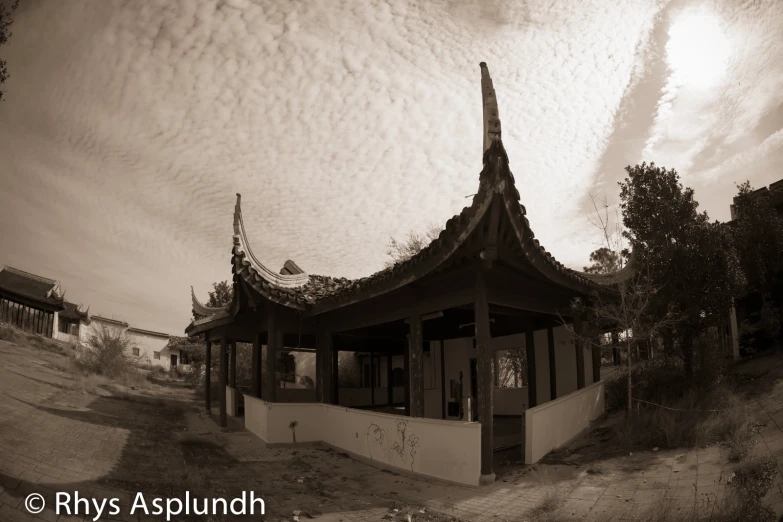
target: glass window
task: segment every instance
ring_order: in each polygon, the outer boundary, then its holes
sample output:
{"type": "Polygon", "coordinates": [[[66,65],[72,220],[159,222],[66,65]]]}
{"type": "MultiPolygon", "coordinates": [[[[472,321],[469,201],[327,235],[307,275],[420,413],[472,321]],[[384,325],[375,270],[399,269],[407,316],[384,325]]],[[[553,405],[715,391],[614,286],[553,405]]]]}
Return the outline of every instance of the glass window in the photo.
{"type": "Polygon", "coordinates": [[[153,351],[153,356],[155,360],[160,360],[160,353],[159,351],[155,351],[154,353],[153,351]]]}
{"type": "Polygon", "coordinates": [[[135,356],[139,356],[140,354],[140,352],[138,348],[133,348],[132,350],[132,354],[135,356]]]}

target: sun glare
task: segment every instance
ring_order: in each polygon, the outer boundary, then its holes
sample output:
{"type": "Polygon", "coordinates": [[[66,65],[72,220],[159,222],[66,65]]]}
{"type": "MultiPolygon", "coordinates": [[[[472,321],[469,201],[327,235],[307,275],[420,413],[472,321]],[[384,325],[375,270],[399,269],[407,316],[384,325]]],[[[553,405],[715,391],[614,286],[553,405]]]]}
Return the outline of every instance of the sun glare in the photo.
{"type": "Polygon", "coordinates": [[[666,47],[667,61],[672,72],[684,85],[701,89],[712,87],[719,83],[725,73],[730,53],[730,44],[721,27],[720,20],[715,14],[704,8],[684,10],[674,20],[669,30],[669,39],[666,47]]]}

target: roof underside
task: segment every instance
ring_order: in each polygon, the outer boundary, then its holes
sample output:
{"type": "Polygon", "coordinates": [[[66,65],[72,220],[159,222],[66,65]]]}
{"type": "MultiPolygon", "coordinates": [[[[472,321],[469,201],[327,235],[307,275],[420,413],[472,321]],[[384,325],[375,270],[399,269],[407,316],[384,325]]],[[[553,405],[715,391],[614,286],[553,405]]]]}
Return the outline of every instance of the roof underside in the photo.
{"type": "Polygon", "coordinates": [[[485,140],[484,167],[479,176],[479,188],[470,205],[449,220],[438,237],[413,257],[366,277],[352,280],[308,274],[290,260],[278,274],[264,266],[251,251],[242,219],[241,197],[238,193],[235,209],[232,260],[235,288],[234,302],[226,308],[211,308],[203,305],[192,295],[194,320],[188,329],[229,320],[238,310],[237,285],[242,282],[269,301],[310,314],[315,314],[383,294],[411,283],[443,267],[474,232],[481,234],[488,228],[485,221],[495,217],[501,233],[493,242],[503,243],[503,255],[508,256],[515,266],[532,276],[571,291],[584,294],[626,279],[633,273],[633,262],[615,274],[588,274],[570,269],[561,264],[538,243],[525,215],[500,135],[500,124],[494,99],[494,90],[482,63],[482,85],[485,101],[485,140]]]}
{"type": "Polygon", "coordinates": [[[0,292],[10,298],[16,296],[48,308],[62,309],[64,301],[62,297],[59,293],[59,284],[54,280],[29,273],[7,266],[0,270],[0,292]]]}

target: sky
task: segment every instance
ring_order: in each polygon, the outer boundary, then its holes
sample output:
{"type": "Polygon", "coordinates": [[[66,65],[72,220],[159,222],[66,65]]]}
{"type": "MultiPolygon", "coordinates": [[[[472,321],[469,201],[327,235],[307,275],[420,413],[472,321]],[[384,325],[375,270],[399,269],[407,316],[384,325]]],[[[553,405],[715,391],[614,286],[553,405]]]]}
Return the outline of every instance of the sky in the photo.
{"type": "Polygon", "coordinates": [[[204,302],[213,282],[231,279],[232,220],[236,193],[242,193],[243,217],[255,256],[275,270],[290,258],[309,273],[356,278],[382,269],[389,239],[441,224],[471,202],[482,166],[480,62],[485,61],[495,84],[506,150],[531,227],[543,246],[565,265],[581,270],[602,240],[593,223],[592,199],[616,206],[625,166],[646,161],[677,170],[711,218],[726,221],[736,184],[748,179],[757,188],[783,178],[783,3],[778,0],[727,1],[665,0],[349,0],[144,0],[25,0],[17,11],[10,41],[0,49],[10,74],[0,112],[0,263],[60,280],[68,300],[90,306],[91,313],[122,319],[140,328],[181,335],[190,318],[190,285],[204,302]]]}

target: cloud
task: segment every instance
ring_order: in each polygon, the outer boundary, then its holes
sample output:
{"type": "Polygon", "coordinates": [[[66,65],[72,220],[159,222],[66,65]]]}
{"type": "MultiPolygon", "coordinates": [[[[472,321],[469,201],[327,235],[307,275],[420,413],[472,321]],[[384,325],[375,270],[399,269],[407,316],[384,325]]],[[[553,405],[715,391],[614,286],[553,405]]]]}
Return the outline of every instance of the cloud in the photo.
{"type": "MultiPolygon", "coordinates": [[[[765,115],[783,102],[783,68],[780,61],[783,50],[780,28],[783,23],[783,3],[769,0],[758,2],[693,2],[670,12],[671,23],[666,46],[666,59],[669,66],[668,79],[659,100],[656,116],[642,159],[678,169],[690,182],[700,183],[701,172],[715,172],[714,167],[751,145],[756,145],[767,136],[758,128],[765,115]]],[[[778,121],[776,130],[783,126],[783,122],[778,121]]]]}
{"type": "Polygon", "coordinates": [[[481,161],[480,60],[488,63],[497,91],[506,145],[523,203],[539,240],[560,260],[581,268],[593,246],[584,234],[595,234],[575,201],[586,193],[611,132],[619,105],[639,72],[639,57],[661,5],[645,0],[574,2],[408,2],[400,0],[360,2],[289,2],[222,0],[74,1],[27,5],[19,15],[7,54],[12,79],[7,85],[8,100],[0,109],[0,148],[8,190],[0,195],[0,222],[5,262],[76,282],[76,273],[90,275],[68,294],[92,305],[93,312],[119,315],[139,327],[179,332],[189,318],[189,284],[204,297],[212,282],[230,278],[231,225],[235,192],[242,192],[245,222],[255,254],[274,269],[290,257],[309,272],[352,277],[367,275],[383,266],[387,238],[445,220],[466,206],[477,187],[481,161]]]}

